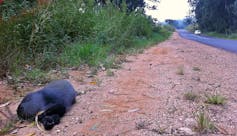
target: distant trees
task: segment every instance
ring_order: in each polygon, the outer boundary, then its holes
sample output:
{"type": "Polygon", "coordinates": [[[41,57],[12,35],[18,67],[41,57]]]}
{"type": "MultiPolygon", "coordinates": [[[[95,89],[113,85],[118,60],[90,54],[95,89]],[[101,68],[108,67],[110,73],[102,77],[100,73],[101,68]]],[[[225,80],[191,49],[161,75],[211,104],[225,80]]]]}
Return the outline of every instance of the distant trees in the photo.
{"type": "MultiPolygon", "coordinates": [[[[121,7],[122,2],[125,1],[126,5],[128,10],[132,11],[136,9],[138,7],[144,7],[145,5],[145,4],[144,0],[109,0],[112,4],[118,7],[121,7]]],[[[105,0],[95,0],[95,4],[96,3],[103,5],[106,5],[107,3],[107,1],[105,0]]]]}
{"type": "MultiPolygon", "coordinates": [[[[127,12],[131,12],[138,8],[144,8],[146,5],[144,0],[106,0],[108,1],[104,0],[95,0],[95,3],[104,6],[102,5],[106,5],[109,1],[110,2],[115,6],[121,9],[122,3],[124,2],[126,4],[127,12]]],[[[154,5],[149,8],[151,8],[155,9],[158,7],[155,7],[154,5]]],[[[155,2],[159,2],[159,0],[149,0],[155,2]]]]}
{"type": "Polygon", "coordinates": [[[192,20],[189,18],[185,18],[187,19],[180,20],[166,19],[165,22],[166,23],[170,25],[171,26],[172,26],[177,29],[183,29],[192,23],[192,20]]]}
{"type": "Polygon", "coordinates": [[[237,0],[189,0],[190,5],[193,7],[193,12],[194,12],[196,16],[197,22],[201,30],[206,31],[211,31],[228,34],[233,32],[237,32],[237,0]]]}

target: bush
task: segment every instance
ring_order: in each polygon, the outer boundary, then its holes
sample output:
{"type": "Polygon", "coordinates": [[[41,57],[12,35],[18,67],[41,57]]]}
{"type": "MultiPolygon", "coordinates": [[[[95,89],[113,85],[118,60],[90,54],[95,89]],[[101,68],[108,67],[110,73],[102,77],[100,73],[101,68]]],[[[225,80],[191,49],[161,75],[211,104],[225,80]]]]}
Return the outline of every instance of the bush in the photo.
{"type": "MultiPolygon", "coordinates": [[[[18,13],[11,14],[11,17],[6,21],[0,21],[0,55],[1,59],[0,70],[0,77],[6,76],[7,71],[16,72],[24,68],[24,65],[29,65],[41,71],[57,68],[62,65],[71,66],[76,66],[82,64],[88,64],[92,66],[96,66],[102,62],[109,65],[114,64],[111,62],[106,62],[108,56],[112,54],[124,53],[129,48],[133,48],[138,42],[142,44],[137,47],[141,48],[148,41],[152,39],[156,42],[167,38],[167,34],[169,35],[165,29],[156,27],[152,24],[150,19],[140,12],[125,13],[109,4],[106,7],[96,8],[92,6],[94,2],[93,0],[87,1],[84,4],[83,1],[73,0],[68,1],[64,0],[54,1],[48,5],[44,5],[37,7],[30,5],[21,7],[22,10],[13,10],[18,13]],[[157,33],[155,35],[153,30],[157,33]]],[[[1,10],[6,7],[0,7],[1,10]]],[[[32,0],[28,2],[32,4],[32,0]]],[[[12,3],[15,0],[11,0],[12,3]]]]}
{"type": "Polygon", "coordinates": [[[117,50],[124,48],[131,47],[136,39],[137,38],[150,38],[152,34],[152,26],[146,16],[140,13],[132,13],[129,15],[111,7],[107,7],[101,10],[94,16],[96,21],[97,22],[95,27],[96,31],[96,37],[95,39],[98,44],[108,44],[114,46],[117,50]]]}
{"type": "Polygon", "coordinates": [[[20,14],[23,14],[21,13],[30,9],[35,6],[36,6],[37,2],[36,0],[22,0],[24,1],[16,0],[4,0],[2,4],[0,4],[0,11],[1,19],[6,20],[4,21],[11,19],[11,18],[20,14]]]}

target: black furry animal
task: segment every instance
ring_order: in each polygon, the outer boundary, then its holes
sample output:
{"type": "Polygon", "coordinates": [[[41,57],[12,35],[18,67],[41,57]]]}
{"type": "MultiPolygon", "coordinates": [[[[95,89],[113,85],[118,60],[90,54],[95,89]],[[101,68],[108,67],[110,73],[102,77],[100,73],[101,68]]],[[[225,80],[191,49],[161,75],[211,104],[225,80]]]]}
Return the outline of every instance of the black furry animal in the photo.
{"type": "Polygon", "coordinates": [[[64,80],[59,80],[51,82],[42,89],[35,92],[30,93],[24,97],[17,109],[17,115],[21,118],[27,120],[31,120],[35,118],[36,114],[42,111],[44,112],[38,116],[38,121],[43,124],[44,128],[48,130],[52,129],[55,125],[60,123],[60,119],[71,107],[75,102],[75,98],[77,94],[73,87],[68,81],[64,80]]]}

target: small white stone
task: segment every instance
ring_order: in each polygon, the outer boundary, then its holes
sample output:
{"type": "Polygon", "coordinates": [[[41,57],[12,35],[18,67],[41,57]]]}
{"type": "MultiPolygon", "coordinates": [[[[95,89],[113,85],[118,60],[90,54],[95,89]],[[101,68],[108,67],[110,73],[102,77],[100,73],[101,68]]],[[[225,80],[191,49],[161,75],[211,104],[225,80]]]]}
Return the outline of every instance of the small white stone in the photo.
{"type": "Polygon", "coordinates": [[[16,129],[14,130],[9,134],[17,134],[18,133],[18,129],[16,129]]]}
{"type": "Polygon", "coordinates": [[[192,118],[186,118],[188,119],[184,119],[186,120],[184,121],[186,126],[192,127],[196,126],[196,120],[192,118]]]}
{"type": "Polygon", "coordinates": [[[180,133],[183,133],[185,135],[195,135],[197,133],[193,132],[190,128],[184,127],[180,127],[182,128],[179,128],[180,133]]]}
{"type": "Polygon", "coordinates": [[[74,131],[73,136],[76,136],[77,134],[77,132],[75,132],[74,131]]]}

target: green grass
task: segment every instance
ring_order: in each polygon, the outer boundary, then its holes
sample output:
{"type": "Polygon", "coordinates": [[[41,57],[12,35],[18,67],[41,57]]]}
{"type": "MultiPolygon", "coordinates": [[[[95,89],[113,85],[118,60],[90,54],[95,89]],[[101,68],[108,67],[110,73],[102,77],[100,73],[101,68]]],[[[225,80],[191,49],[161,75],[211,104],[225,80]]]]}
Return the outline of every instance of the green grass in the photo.
{"type": "Polygon", "coordinates": [[[154,33],[153,33],[152,37],[148,39],[138,39],[136,40],[134,45],[130,47],[126,48],[118,46],[115,53],[113,52],[114,48],[113,47],[112,49],[110,45],[87,44],[83,44],[77,43],[71,45],[66,48],[65,49],[61,55],[61,63],[62,63],[67,66],[78,66],[82,64],[88,64],[89,66],[96,67],[100,65],[98,64],[102,64],[107,68],[116,68],[120,67],[116,63],[116,55],[120,54],[135,53],[144,49],[159,42],[163,41],[169,37],[171,33],[167,32],[163,34],[165,35],[154,33]]]}
{"type": "Polygon", "coordinates": [[[207,100],[205,102],[210,104],[219,105],[224,105],[225,103],[225,99],[226,101],[225,97],[224,97],[220,95],[213,95],[211,96],[207,96],[207,100]]]}
{"type": "Polygon", "coordinates": [[[205,133],[210,131],[214,131],[215,130],[215,126],[211,121],[207,115],[203,112],[200,112],[197,116],[196,120],[197,122],[196,130],[201,133],[205,133]]]}
{"type": "Polygon", "coordinates": [[[207,32],[209,33],[204,33],[207,35],[212,37],[216,37],[220,38],[229,39],[237,40],[237,33],[228,34],[224,34],[213,32],[207,32]]]}
{"type": "Polygon", "coordinates": [[[90,66],[97,66],[104,60],[105,60],[109,52],[110,48],[109,46],[105,46],[92,44],[83,44],[85,45],[79,44],[73,44],[64,50],[61,56],[62,62],[70,66],[78,66],[81,64],[87,64],[90,66]]]}
{"type": "Polygon", "coordinates": [[[51,70],[57,69],[61,69],[61,67],[77,67],[83,64],[93,67],[97,67],[101,64],[103,64],[105,68],[114,68],[119,66],[115,63],[117,54],[140,53],[146,48],[156,43],[166,40],[170,35],[172,29],[169,27],[155,26],[149,18],[140,12],[133,12],[128,14],[117,9],[110,5],[95,10],[93,6],[94,5],[92,0],[87,3],[84,13],[78,10],[78,9],[82,8],[82,1],[72,0],[70,1],[62,0],[60,1],[56,1],[48,6],[41,6],[33,10],[27,10],[24,13],[14,16],[8,20],[0,22],[0,57],[2,58],[0,61],[0,77],[4,77],[9,74],[15,77],[25,77],[23,78],[30,81],[45,80],[46,73],[51,70]],[[24,67],[25,65],[29,65],[33,67],[33,71],[26,71],[24,67]]]}

